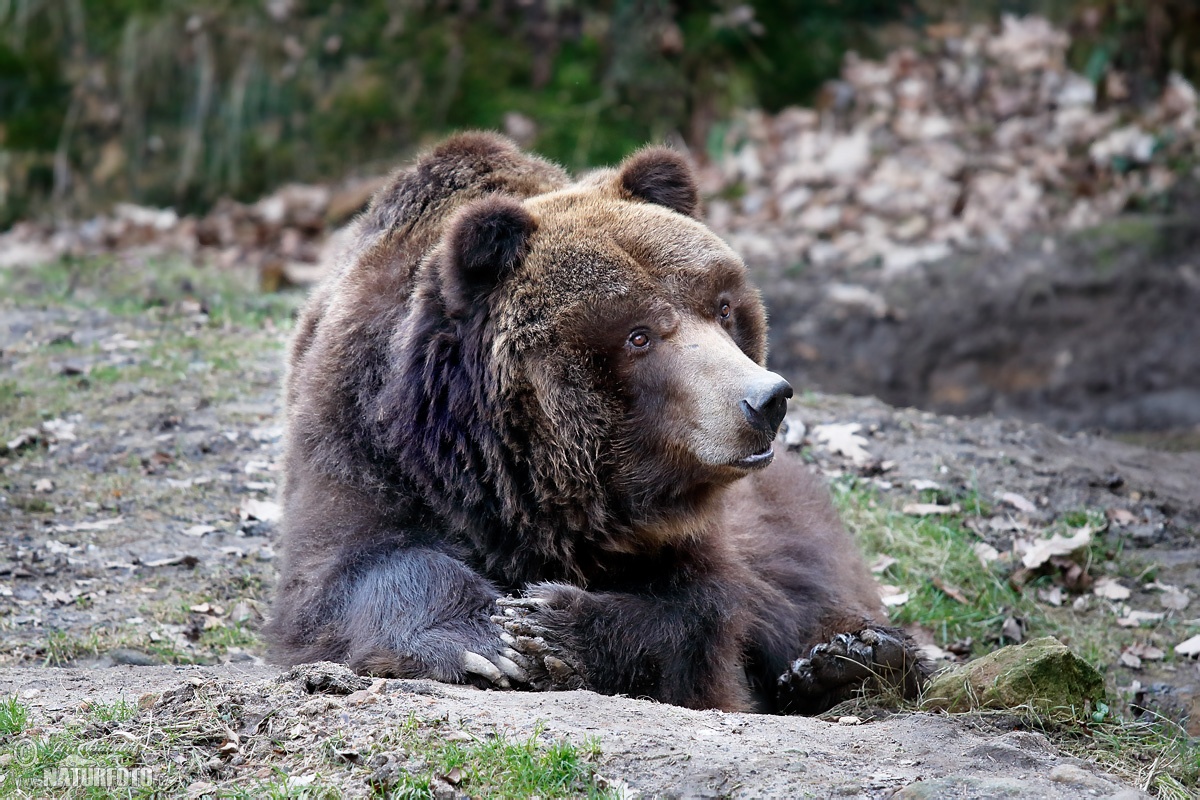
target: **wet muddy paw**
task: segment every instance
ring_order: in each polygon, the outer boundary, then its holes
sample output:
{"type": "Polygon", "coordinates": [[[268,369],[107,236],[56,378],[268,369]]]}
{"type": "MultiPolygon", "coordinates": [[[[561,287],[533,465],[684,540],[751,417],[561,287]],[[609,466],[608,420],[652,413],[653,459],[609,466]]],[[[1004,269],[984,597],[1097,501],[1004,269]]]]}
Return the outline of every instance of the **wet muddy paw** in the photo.
{"type": "Polygon", "coordinates": [[[525,686],[540,691],[555,691],[585,688],[586,684],[581,674],[577,657],[560,639],[550,624],[549,618],[553,611],[552,603],[542,598],[528,597],[524,598],[499,598],[497,603],[500,613],[491,619],[502,628],[501,638],[508,647],[505,655],[523,668],[526,675],[525,686]]]}
{"type": "Polygon", "coordinates": [[[819,713],[861,691],[882,693],[893,692],[909,700],[917,695],[928,674],[927,668],[911,641],[901,631],[884,628],[867,628],[857,632],[837,634],[828,642],[814,646],[806,657],[797,659],[778,680],[780,708],[785,712],[806,714],[819,713]]]}

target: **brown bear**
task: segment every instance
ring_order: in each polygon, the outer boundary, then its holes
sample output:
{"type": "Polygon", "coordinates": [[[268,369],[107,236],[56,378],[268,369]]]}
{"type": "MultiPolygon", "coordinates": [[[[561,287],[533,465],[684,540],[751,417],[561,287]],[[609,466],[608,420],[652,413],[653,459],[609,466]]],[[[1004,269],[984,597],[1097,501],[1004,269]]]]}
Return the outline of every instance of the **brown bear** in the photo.
{"type": "Polygon", "coordinates": [[[572,182],[561,168],[525,153],[497,134],[470,133],[452,137],[397,175],[355,224],[351,243],[311,297],[298,322],[289,357],[281,580],[268,635],[277,662],[341,661],[366,674],[542,689],[581,687],[693,707],[811,713],[823,710],[867,683],[890,682],[911,696],[922,679],[922,665],[903,635],[876,622],[880,605],[875,586],[820,482],[797,459],[772,451],[792,387],[765,367],[765,311],[740,259],[698,219],[697,185],[685,159],[667,148],[646,148],[619,165],[572,182]]]}

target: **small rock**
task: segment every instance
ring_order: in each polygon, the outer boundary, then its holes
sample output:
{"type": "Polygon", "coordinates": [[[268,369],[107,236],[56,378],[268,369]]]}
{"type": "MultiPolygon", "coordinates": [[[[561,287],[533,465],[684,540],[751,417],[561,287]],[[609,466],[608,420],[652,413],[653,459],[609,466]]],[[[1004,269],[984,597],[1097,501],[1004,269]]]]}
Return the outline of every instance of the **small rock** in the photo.
{"type": "Polygon", "coordinates": [[[145,666],[155,666],[161,664],[160,660],[154,656],[139,650],[128,648],[116,648],[108,653],[108,657],[114,665],[145,666]]]}
{"type": "Polygon", "coordinates": [[[944,800],[948,798],[1032,798],[1039,795],[1021,782],[1005,778],[980,778],[963,775],[953,775],[944,777],[917,781],[904,787],[891,796],[892,800],[944,800]]]}
{"type": "Polygon", "coordinates": [[[1151,800],[1151,796],[1144,792],[1134,789],[1121,789],[1103,797],[1103,800],[1151,800]]]}
{"type": "Polygon", "coordinates": [[[1061,764],[1052,769],[1049,776],[1051,781],[1088,787],[1098,789],[1111,789],[1116,788],[1114,782],[1092,773],[1078,766],[1070,764],[1061,764]]]}
{"type": "Polygon", "coordinates": [[[1053,752],[1048,740],[1040,734],[1021,731],[1015,731],[969,749],[963,755],[974,763],[985,763],[1024,770],[1037,770],[1046,766],[1053,752]]]}
{"type": "Polygon", "coordinates": [[[927,689],[923,705],[927,708],[958,712],[976,709],[1011,709],[1029,705],[1046,716],[1077,715],[1105,699],[1103,679],[1091,665],[1076,656],[1054,637],[1042,637],[1017,646],[1008,646],[967,664],[947,670],[933,678],[927,689]]]}

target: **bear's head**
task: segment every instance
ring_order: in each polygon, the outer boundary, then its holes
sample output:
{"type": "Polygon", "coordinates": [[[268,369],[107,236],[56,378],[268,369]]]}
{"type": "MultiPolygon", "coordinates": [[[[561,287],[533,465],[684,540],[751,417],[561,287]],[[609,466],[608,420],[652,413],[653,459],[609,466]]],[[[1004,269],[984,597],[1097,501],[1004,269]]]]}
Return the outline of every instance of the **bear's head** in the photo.
{"type": "MultiPolygon", "coordinates": [[[[618,169],[595,173],[568,188],[522,200],[498,194],[467,204],[455,214],[427,265],[421,303],[443,321],[435,335],[455,345],[440,358],[458,363],[471,391],[451,389],[442,414],[456,420],[476,409],[484,409],[470,425],[487,468],[482,479],[496,483],[500,514],[521,515],[508,498],[523,495],[539,509],[559,508],[558,523],[583,529],[616,525],[657,541],[686,533],[691,520],[722,487],[773,460],[772,444],[793,389],[765,366],[767,322],[759,293],[748,283],[744,264],[721,239],[694,217],[698,203],[697,185],[684,158],[667,148],[648,148],[628,158],[618,169]]],[[[452,434],[443,445],[448,449],[462,446],[452,434]]]]}

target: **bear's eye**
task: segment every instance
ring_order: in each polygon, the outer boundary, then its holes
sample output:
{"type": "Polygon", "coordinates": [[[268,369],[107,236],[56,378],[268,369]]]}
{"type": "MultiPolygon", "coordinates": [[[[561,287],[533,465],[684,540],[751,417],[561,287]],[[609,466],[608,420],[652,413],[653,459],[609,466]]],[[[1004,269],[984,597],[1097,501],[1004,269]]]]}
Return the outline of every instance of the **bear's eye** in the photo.
{"type": "Polygon", "coordinates": [[[642,330],[635,330],[630,335],[627,342],[635,349],[644,349],[650,345],[650,338],[647,332],[642,330]]]}
{"type": "Polygon", "coordinates": [[[719,308],[719,317],[722,321],[726,321],[730,319],[732,312],[731,304],[727,301],[722,301],[719,308]]]}

